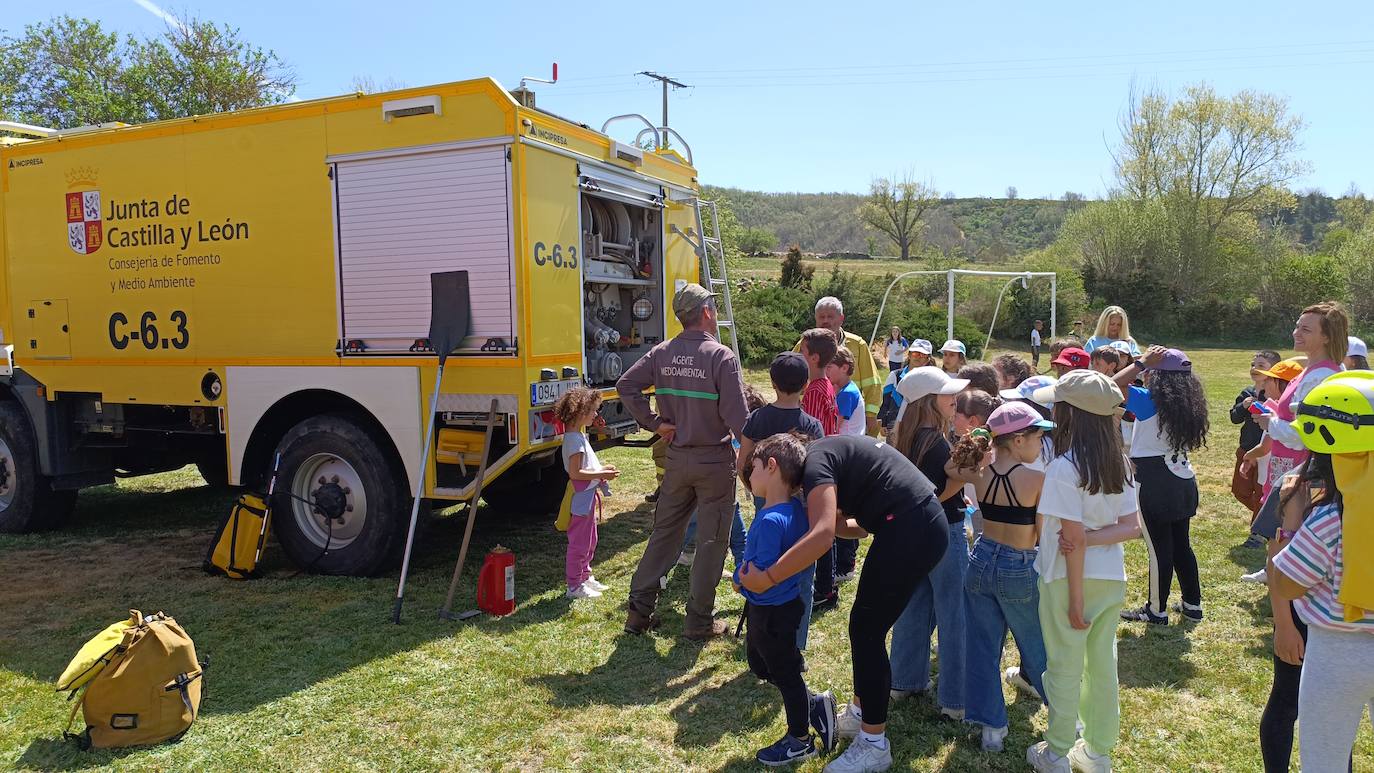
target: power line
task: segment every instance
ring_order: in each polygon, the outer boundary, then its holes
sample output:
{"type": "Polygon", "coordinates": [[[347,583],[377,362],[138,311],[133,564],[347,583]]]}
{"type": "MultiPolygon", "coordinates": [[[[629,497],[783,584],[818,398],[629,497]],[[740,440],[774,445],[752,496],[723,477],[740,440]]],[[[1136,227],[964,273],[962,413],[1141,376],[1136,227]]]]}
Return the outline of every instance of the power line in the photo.
{"type": "Polygon", "coordinates": [[[637,75],[642,75],[650,78],[659,81],[662,87],[662,135],[661,139],[663,148],[668,146],[668,96],[670,87],[674,89],[688,88],[687,84],[682,83],[668,76],[649,71],[642,71],[637,75]]]}

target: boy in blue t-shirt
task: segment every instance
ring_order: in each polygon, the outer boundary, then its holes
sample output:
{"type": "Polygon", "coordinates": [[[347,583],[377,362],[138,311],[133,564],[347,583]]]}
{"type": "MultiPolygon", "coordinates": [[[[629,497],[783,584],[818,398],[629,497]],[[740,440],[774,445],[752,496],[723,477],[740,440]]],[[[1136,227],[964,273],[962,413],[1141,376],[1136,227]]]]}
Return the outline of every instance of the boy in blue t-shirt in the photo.
{"type": "MultiPolygon", "coordinates": [[[[833,748],[835,736],[835,704],[831,692],[811,696],[802,675],[802,656],[796,641],[804,610],[798,576],[770,578],[774,585],[762,593],[754,593],[741,587],[737,568],[734,577],[735,589],[747,598],[747,657],[752,673],[776,686],[782,695],[788,731],[780,740],[758,752],[755,758],[764,765],[779,766],[816,756],[817,748],[808,728],[814,726],[826,751],[833,748]]],[[[756,515],[747,534],[744,563],[768,576],[770,567],[808,531],[809,525],[802,503],[793,494],[800,485],[806,452],[801,438],[793,434],[775,434],[754,446],[744,480],[755,496],[764,498],[764,506],[756,515]]]]}

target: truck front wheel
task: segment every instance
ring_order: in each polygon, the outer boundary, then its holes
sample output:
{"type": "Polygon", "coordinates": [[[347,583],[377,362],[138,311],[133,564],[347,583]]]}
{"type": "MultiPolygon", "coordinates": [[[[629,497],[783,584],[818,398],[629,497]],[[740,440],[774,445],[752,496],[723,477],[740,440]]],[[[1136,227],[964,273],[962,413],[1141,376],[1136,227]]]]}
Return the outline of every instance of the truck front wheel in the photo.
{"type": "Polygon", "coordinates": [[[36,441],[27,415],[17,402],[0,402],[0,532],[17,533],[56,529],[65,524],[74,508],[76,491],[55,491],[51,485],[51,479],[39,473],[36,441]]]}
{"type": "Polygon", "coordinates": [[[306,419],[289,431],[277,448],[282,460],[276,491],[272,502],[274,527],[283,550],[295,564],[313,572],[338,575],[371,576],[389,567],[399,555],[408,522],[410,498],[404,472],[368,431],[347,415],[324,415],[306,419]]]}

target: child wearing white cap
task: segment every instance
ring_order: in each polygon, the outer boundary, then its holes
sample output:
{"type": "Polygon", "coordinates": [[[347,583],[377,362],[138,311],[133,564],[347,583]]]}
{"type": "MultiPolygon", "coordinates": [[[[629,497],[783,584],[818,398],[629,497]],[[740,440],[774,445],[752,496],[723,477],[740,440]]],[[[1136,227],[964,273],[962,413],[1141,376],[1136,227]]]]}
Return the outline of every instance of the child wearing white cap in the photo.
{"type": "Polygon", "coordinates": [[[1370,370],[1367,354],[1367,344],[1361,339],[1354,336],[1348,336],[1348,344],[1347,355],[1343,360],[1343,364],[1346,370],[1370,370]]]}
{"type": "Polygon", "coordinates": [[[964,343],[954,338],[946,341],[940,349],[941,359],[941,367],[944,371],[952,376],[956,375],[967,363],[967,350],[964,343]]]}

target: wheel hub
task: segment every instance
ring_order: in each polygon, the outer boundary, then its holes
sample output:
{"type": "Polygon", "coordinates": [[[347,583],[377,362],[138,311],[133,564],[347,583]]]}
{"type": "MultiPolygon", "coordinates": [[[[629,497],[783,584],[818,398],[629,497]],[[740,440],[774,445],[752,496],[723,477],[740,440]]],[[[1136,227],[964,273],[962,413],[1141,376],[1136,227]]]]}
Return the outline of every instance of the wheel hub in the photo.
{"type": "Polygon", "coordinates": [[[292,515],[301,532],[309,541],[322,549],[339,550],[351,544],[362,532],[367,518],[367,495],[360,475],[347,460],[331,453],[318,453],[304,460],[291,479],[292,515]]]}
{"type": "Polygon", "coordinates": [[[347,487],[339,486],[339,476],[335,475],[331,480],[320,479],[321,485],[311,493],[311,498],[314,504],[313,513],[329,520],[343,522],[345,518],[345,513],[352,510],[352,506],[348,504],[348,494],[352,492],[347,487]]]}

